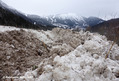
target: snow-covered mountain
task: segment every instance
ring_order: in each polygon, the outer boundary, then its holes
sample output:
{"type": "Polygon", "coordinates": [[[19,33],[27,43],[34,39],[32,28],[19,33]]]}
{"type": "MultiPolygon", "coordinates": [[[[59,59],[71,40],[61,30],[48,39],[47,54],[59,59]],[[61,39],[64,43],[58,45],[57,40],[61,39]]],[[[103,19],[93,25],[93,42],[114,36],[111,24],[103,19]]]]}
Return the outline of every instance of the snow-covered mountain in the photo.
{"type": "Polygon", "coordinates": [[[51,29],[54,27],[49,27],[43,26],[40,24],[35,24],[34,20],[33,20],[29,18],[23,13],[22,13],[19,11],[13,8],[6,4],[2,1],[0,0],[0,25],[15,26],[24,28],[22,27],[26,28],[39,29],[41,29],[46,30],[51,29]]]}
{"type": "Polygon", "coordinates": [[[24,13],[21,12],[15,9],[10,6],[7,5],[7,4],[0,0],[0,7],[6,10],[7,11],[12,12],[12,13],[21,17],[28,21],[28,22],[33,23],[32,20],[27,18],[24,14],[24,13]]]}
{"type": "MultiPolygon", "coordinates": [[[[39,26],[41,29],[51,29],[55,27],[61,27],[61,28],[65,28],[65,29],[80,29],[80,28],[84,28],[85,29],[87,27],[96,25],[104,21],[105,21],[99,18],[96,17],[89,17],[90,18],[82,17],[82,16],[79,16],[73,13],[68,13],[68,14],[56,14],[56,15],[50,15],[50,16],[27,15],[18,11],[17,10],[9,6],[0,0],[0,7],[3,8],[1,9],[2,11],[1,11],[1,14],[6,15],[7,17],[6,17],[6,20],[5,20],[5,17],[4,18],[2,18],[3,16],[1,18],[1,21],[5,21],[6,22],[7,21],[8,23],[7,24],[12,26],[16,26],[17,25],[17,26],[21,26],[22,23],[24,22],[21,22],[22,21],[28,22],[30,26],[32,24],[33,25],[39,26]],[[11,17],[11,16],[9,16],[9,14],[7,14],[7,13],[10,13],[13,14],[13,16],[15,16],[15,17],[9,18],[9,17],[11,17]],[[17,24],[16,23],[14,24],[14,22],[17,22],[18,21],[18,24],[17,24]],[[6,12],[6,13],[3,13],[3,10],[6,12]],[[11,23],[9,24],[9,21],[11,21],[11,23]],[[20,20],[20,18],[23,20],[20,20]],[[9,19],[11,19],[11,20],[9,20],[9,19]],[[7,20],[9,20],[8,22],[7,20]],[[20,23],[20,25],[18,25],[20,23]],[[2,9],[4,9],[2,10],[2,9]],[[16,17],[18,17],[16,18],[16,17]],[[2,19],[4,19],[2,20],[2,19]],[[14,21],[12,22],[12,21],[14,21]],[[7,15],[6,14],[7,14],[7,15]],[[8,19],[7,19],[8,18],[8,19]],[[12,23],[12,24],[11,23],[12,23]],[[16,24],[16,25],[15,24],[16,24]]],[[[0,24],[5,25],[6,23],[3,24],[3,23],[0,24]]],[[[27,25],[25,27],[27,27],[27,25]]],[[[22,26],[23,27],[23,25],[22,26]]],[[[24,24],[25,25],[25,24],[24,24]]]]}
{"type": "Polygon", "coordinates": [[[77,28],[88,26],[88,25],[83,18],[84,17],[80,17],[75,14],[69,14],[71,13],[67,14],[62,14],[54,15],[47,17],[48,22],[49,21],[54,25],[59,27],[68,28],[74,28],[79,27],[77,28]]]}
{"type": "Polygon", "coordinates": [[[47,19],[47,18],[36,15],[27,15],[27,17],[33,20],[34,24],[40,24],[44,26],[55,26],[51,24],[47,19]]]}
{"type": "Polygon", "coordinates": [[[104,22],[104,20],[97,17],[93,17],[93,16],[86,18],[85,16],[84,19],[89,26],[94,26],[103,22],[104,22]]]}
{"type": "MultiPolygon", "coordinates": [[[[26,21],[27,22],[32,23],[30,24],[36,25],[43,28],[40,29],[48,29],[52,28],[51,29],[55,27],[59,27],[69,29],[76,29],[85,28],[91,26],[97,25],[99,23],[105,21],[99,18],[93,17],[86,18],[86,17],[79,16],[73,13],[63,14],[59,14],[47,16],[30,15],[27,15],[18,11],[15,9],[9,6],[0,0],[0,7],[5,10],[8,12],[6,13],[11,13],[17,17],[19,17],[26,21]]],[[[12,21],[14,19],[14,23],[16,20],[20,20],[17,18],[15,18],[12,17],[10,21],[12,21]]],[[[1,11],[1,14],[3,14],[3,11],[1,11]]],[[[17,24],[16,25],[12,25],[12,26],[16,26],[17,24]]],[[[4,15],[6,14],[5,12],[4,15]]],[[[5,20],[0,20],[3,21],[5,20]]],[[[7,24],[10,25],[12,24],[7,24]]],[[[7,16],[9,16],[8,14],[7,16]]],[[[5,21],[6,23],[6,20],[5,21]]]]}
{"type": "Polygon", "coordinates": [[[26,16],[32,19],[37,23],[39,23],[46,26],[48,25],[51,26],[49,25],[53,26],[57,26],[58,27],[71,29],[74,28],[72,29],[79,28],[84,28],[89,26],[93,26],[98,24],[104,21],[104,20],[101,19],[96,17],[90,17],[88,18],[76,15],[76,14],[69,13],[67,14],[61,14],[46,16],[42,16],[32,15],[28,15],[26,16]]]}

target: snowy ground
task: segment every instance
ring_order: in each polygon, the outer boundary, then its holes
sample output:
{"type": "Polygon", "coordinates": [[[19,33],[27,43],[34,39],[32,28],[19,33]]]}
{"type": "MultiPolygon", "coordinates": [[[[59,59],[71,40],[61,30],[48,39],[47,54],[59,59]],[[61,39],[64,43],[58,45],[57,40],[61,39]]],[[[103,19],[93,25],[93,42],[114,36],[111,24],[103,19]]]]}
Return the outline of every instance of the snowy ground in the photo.
{"type": "MultiPolygon", "coordinates": [[[[108,58],[106,60],[105,57],[106,53],[109,49],[112,43],[111,41],[107,41],[106,37],[95,33],[95,34],[88,32],[82,32],[84,31],[77,32],[66,29],[68,30],[66,30],[58,28],[56,28],[51,31],[47,31],[39,30],[38,31],[34,30],[25,30],[34,34],[39,40],[39,41],[43,41],[47,46],[49,46],[48,50],[49,50],[48,54],[48,58],[43,59],[37,66],[38,67],[34,70],[30,70],[24,73],[25,74],[21,77],[23,78],[15,79],[13,80],[16,81],[59,81],[119,81],[119,46],[116,44],[115,43],[110,53],[108,58]]],[[[8,30],[4,27],[0,27],[3,30],[8,30]]],[[[17,28],[10,28],[9,31],[16,29],[17,28]]]]}
{"type": "Polygon", "coordinates": [[[0,32],[10,31],[15,30],[19,30],[19,28],[17,28],[9,26],[0,26],[0,32]]]}

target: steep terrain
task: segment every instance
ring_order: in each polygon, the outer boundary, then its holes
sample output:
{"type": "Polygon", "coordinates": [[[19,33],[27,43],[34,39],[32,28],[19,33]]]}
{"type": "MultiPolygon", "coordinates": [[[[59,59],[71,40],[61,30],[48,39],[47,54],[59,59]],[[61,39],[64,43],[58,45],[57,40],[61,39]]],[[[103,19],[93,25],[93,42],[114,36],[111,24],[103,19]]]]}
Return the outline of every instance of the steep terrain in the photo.
{"type": "Polygon", "coordinates": [[[115,41],[113,40],[118,39],[116,41],[119,45],[119,40],[118,42],[119,38],[119,18],[115,18],[117,19],[112,19],[101,23],[97,25],[91,27],[86,30],[88,30],[92,32],[97,32],[103,35],[106,35],[108,39],[115,41]]]}
{"type": "Polygon", "coordinates": [[[36,30],[26,29],[20,29],[12,27],[5,27],[1,26],[0,33],[0,44],[1,56],[0,56],[2,60],[0,60],[1,64],[0,65],[1,78],[5,80],[18,81],[70,81],[119,81],[119,46],[115,43],[113,47],[110,52],[110,53],[106,59],[105,60],[105,56],[113,42],[111,41],[107,41],[106,37],[95,33],[85,32],[82,31],[78,32],[67,29],[56,28],[51,31],[36,30]],[[10,77],[12,78],[7,78],[10,77]]]}
{"type": "Polygon", "coordinates": [[[25,28],[41,29],[46,30],[51,29],[55,27],[59,27],[67,29],[78,29],[76,30],[85,29],[87,27],[96,25],[102,22],[103,22],[105,21],[101,19],[96,17],[92,17],[86,18],[87,17],[78,16],[75,14],[70,13],[66,14],[61,14],[46,16],[29,15],[26,15],[18,11],[17,10],[10,7],[6,4],[0,0],[0,24],[3,25],[14,26],[22,28],[26,27],[25,28]]]}
{"type": "Polygon", "coordinates": [[[84,16],[84,20],[88,23],[89,26],[94,26],[99,24],[103,22],[104,22],[104,20],[96,17],[91,17],[85,18],[84,16]]]}
{"type": "Polygon", "coordinates": [[[93,26],[98,24],[104,21],[104,20],[101,19],[96,17],[90,17],[88,18],[84,17],[80,17],[75,14],[74,14],[68,13],[70,14],[60,14],[47,16],[43,16],[31,15],[27,15],[27,17],[31,18],[33,20],[38,24],[41,24],[45,26],[55,26],[67,29],[76,29],[77,28],[78,29],[83,28],[84,29],[89,26],[93,26]]]}
{"type": "Polygon", "coordinates": [[[46,29],[51,29],[54,27],[45,27],[40,24],[36,25],[35,26],[34,21],[27,17],[23,14],[16,10],[10,7],[6,4],[0,0],[0,25],[14,26],[22,28],[28,28],[37,29],[41,29],[48,30],[46,29]]]}

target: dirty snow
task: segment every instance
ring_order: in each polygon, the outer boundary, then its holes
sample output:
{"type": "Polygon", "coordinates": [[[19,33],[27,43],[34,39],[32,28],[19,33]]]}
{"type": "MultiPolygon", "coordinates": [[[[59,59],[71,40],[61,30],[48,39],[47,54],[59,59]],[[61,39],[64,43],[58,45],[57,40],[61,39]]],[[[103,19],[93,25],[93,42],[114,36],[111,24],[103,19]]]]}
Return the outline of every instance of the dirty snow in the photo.
{"type": "Polygon", "coordinates": [[[0,32],[0,80],[2,76],[19,76],[17,75],[21,76],[24,72],[28,70],[28,69],[33,67],[34,70],[36,64],[37,66],[43,59],[48,58],[48,50],[43,46],[43,42],[41,41],[37,38],[36,37],[33,33],[28,32],[21,29],[18,31],[19,30],[14,30],[10,31],[0,32]]]}
{"type": "MultiPolygon", "coordinates": [[[[80,42],[84,42],[84,45],[83,43],[78,45],[75,49],[68,53],[63,56],[61,56],[57,55],[52,61],[51,64],[47,62],[49,60],[45,60],[43,63],[39,64],[39,66],[37,70],[31,71],[26,72],[24,76],[31,76],[35,78],[29,79],[26,78],[27,81],[31,80],[32,81],[119,81],[119,47],[115,44],[110,54],[110,58],[106,59],[105,60],[105,55],[110,46],[112,42],[107,40],[105,36],[102,36],[98,34],[94,34],[89,32],[85,32],[81,31],[80,33],[77,33],[79,37],[80,42]],[[39,71],[42,67],[43,72],[40,74],[39,75],[39,71]]],[[[71,31],[67,30],[63,30],[59,33],[58,34],[59,36],[62,35],[61,38],[66,39],[71,36],[72,37],[71,31]],[[65,31],[65,33],[63,32],[65,31]]],[[[55,31],[55,35],[57,35],[56,33],[55,31]]],[[[75,40],[73,40],[74,42],[75,44],[75,40]]],[[[65,44],[68,45],[68,44],[69,43],[65,44]]],[[[60,37],[58,38],[60,39],[60,37]]],[[[70,39],[72,39],[71,37],[70,39]]],[[[66,47],[65,49],[67,49],[66,47]]]]}
{"type": "Polygon", "coordinates": [[[113,42],[111,41],[107,41],[107,38],[104,36],[94,33],[80,31],[80,32],[73,31],[66,29],[65,29],[56,28],[51,31],[47,31],[37,30],[39,31],[33,30],[27,30],[29,31],[34,34],[35,34],[38,39],[44,42],[50,47],[49,50],[50,50],[48,54],[50,58],[46,58],[42,60],[39,64],[37,69],[28,71],[24,74],[24,78],[14,79],[14,81],[38,81],[119,81],[119,46],[116,44],[115,43],[110,53],[108,58],[106,60],[105,57],[106,53],[110,47],[113,42]]]}

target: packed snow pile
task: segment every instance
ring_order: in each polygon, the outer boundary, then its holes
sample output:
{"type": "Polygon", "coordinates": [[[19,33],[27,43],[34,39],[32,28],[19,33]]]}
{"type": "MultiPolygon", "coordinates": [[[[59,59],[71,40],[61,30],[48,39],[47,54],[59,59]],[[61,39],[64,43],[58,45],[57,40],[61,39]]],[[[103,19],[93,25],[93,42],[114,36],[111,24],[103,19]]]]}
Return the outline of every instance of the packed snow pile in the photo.
{"type": "Polygon", "coordinates": [[[9,27],[2,27],[4,26],[0,27],[0,79],[4,76],[20,76],[26,71],[27,71],[28,68],[34,67],[34,66],[39,64],[39,62],[43,61],[41,60],[48,57],[48,51],[43,45],[44,43],[37,38],[34,34],[24,29],[13,28],[9,27]],[[41,50],[43,51],[40,51],[41,50]]]}
{"type": "MultiPolygon", "coordinates": [[[[26,30],[26,32],[30,32],[31,33],[41,41],[42,41],[47,45],[48,53],[47,52],[48,57],[43,59],[42,60],[37,66],[37,68],[33,69],[28,70],[30,71],[25,72],[23,76],[21,78],[15,79],[13,80],[16,81],[59,81],[119,81],[119,47],[116,43],[111,50],[109,55],[107,59],[105,59],[105,56],[111,46],[113,42],[111,41],[107,41],[107,38],[104,36],[94,33],[86,32],[82,31],[78,32],[67,29],[64,29],[56,28],[51,31],[33,30],[26,30]]],[[[40,50],[42,51],[43,50],[39,48],[39,50],[40,50]]],[[[43,53],[40,57],[42,57],[43,53]]]]}
{"type": "MultiPolygon", "coordinates": [[[[79,45],[73,50],[67,53],[68,54],[63,54],[63,51],[62,54],[64,56],[60,56],[58,55],[52,60],[46,59],[41,63],[39,65],[37,69],[33,71],[29,71],[25,73],[24,77],[32,77],[31,81],[119,81],[119,62],[118,64],[119,56],[119,47],[116,45],[115,44],[112,50],[108,59],[105,59],[105,55],[107,50],[109,49],[112,42],[107,41],[106,37],[100,35],[87,32],[79,32],[73,34],[73,32],[69,30],[58,29],[54,29],[53,32],[55,35],[59,35],[60,37],[58,38],[64,42],[61,42],[63,45],[65,42],[66,46],[70,45],[70,43],[75,43],[76,46],[77,42],[76,44],[77,41],[79,45]],[[79,39],[74,39],[76,37],[79,39]],[[61,36],[61,39],[60,38],[61,36]],[[52,62],[49,62],[50,61],[52,62]]],[[[28,79],[26,78],[26,80],[30,80],[28,79]]],[[[67,47],[64,48],[67,49],[67,47]]],[[[71,47],[73,47],[72,45],[71,47]]]]}

